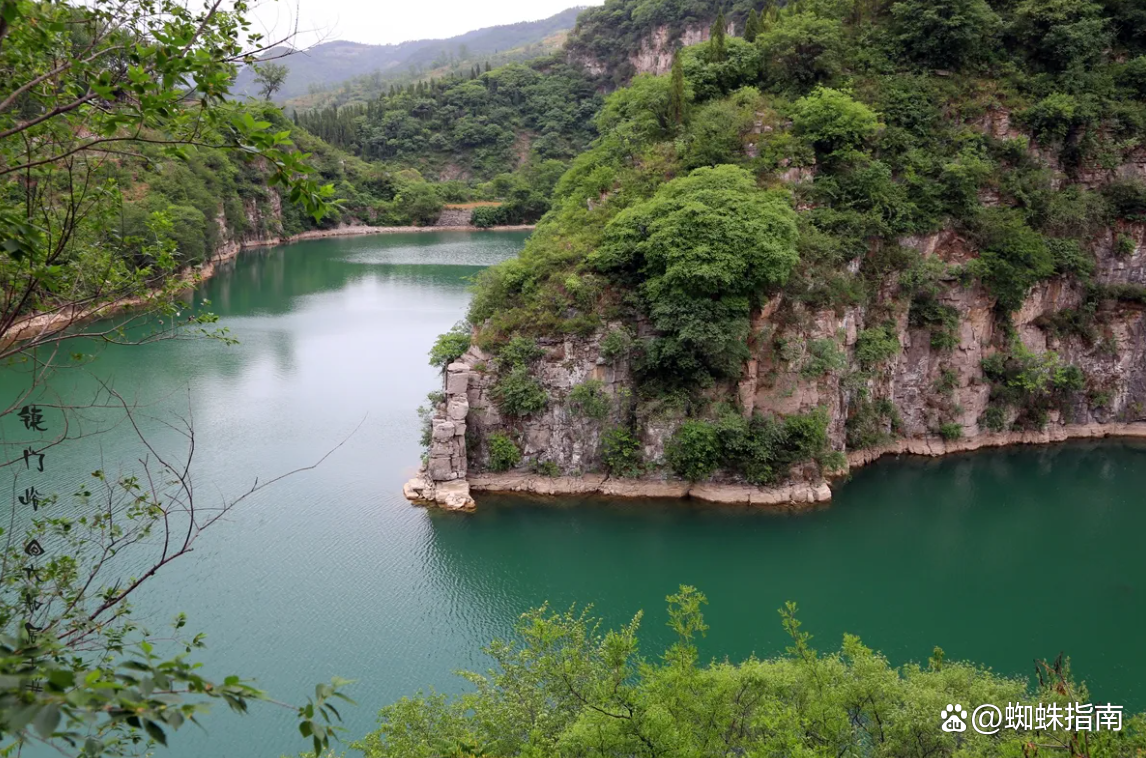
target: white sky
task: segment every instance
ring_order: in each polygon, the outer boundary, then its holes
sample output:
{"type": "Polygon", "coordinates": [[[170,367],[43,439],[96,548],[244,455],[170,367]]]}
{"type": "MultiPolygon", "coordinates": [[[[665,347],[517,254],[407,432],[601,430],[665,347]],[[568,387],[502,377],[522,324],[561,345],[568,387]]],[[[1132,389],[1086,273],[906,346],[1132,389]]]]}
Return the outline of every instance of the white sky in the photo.
{"type": "Polygon", "coordinates": [[[303,46],[321,41],[344,40],[374,44],[387,44],[411,40],[448,38],[476,29],[546,18],[570,7],[599,4],[604,0],[263,0],[255,4],[252,15],[256,31],[263,31],[268,38],[280,38],[289,32],[297,17],[299,28],[299,44],[303,46]]]}

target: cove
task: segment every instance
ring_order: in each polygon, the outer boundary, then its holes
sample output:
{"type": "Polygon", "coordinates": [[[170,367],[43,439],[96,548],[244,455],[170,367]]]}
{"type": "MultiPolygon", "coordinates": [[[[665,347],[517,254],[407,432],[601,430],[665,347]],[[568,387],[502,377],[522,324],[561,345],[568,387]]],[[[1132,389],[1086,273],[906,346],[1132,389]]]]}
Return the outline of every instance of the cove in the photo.
{"type": "MultiPolygon", "coordinates": [[[[480,497],[475,514],[440,513],[409,506],[400,490],[420,459],[417,407],[440,380],[425,358],[433,339],[465,315],[468,277],[519,250],[525,234],[427,234],[317,240],[244,255],[197,291],[242,344],[229,348],[202,339],[105,350],[90,370],[145,406],[161,443],[175,445],[158,420],[189,411],[197,429],[196,483],[204,498],[239,495],[253,480],[310,464],[345,438],[346,443],[320,467],[266,491],[205,535],[195,552],[160,575],[137,602],[138,615],[158,631],[178,610],[188,613],[190,629],[206,631],[205,669],[212,675],[249,674],[278,699],[297,703],[334,674],[358,681],[347,692],[361,704],[345,711],[348,741],[372,729],[377,708],[419,688],[459,689],[454,669],[485,667],[479,646],[508,631],[519,612],[548,600],[557,608],[588,602],[613,625],[644,609],[644,653],[656,657],[668,640],[663,598],[685,582],[709,595],[704,656],[771,655],[786,645],[775,609],[794,599],[815,646],[831,651],[849,631],[897,662],[926,659],[937,644],[952,659],[973,659],[1007,673],[1027,675],[1034,659],[1066,652],[1097,700],[1146,709],[1146,663],[1138,639],[1146,621],[1146,509],[1146,447],[1136,443],[1084,443],[993,451],[935,460],[882,459],[839,486],[831,506],[801,513],[698,506],[694,503],[480,497]]],[[[218,708],[203,721],[207,731],[181,730],[171,748],[178,758],[294,755],[306,747],[293,728],[293,713],[261,706],[244,718],[218,708]]],[[[94,454],[114,462],[137,452],[129,435],[113,431],[63,450],[52,461],[64,486],[83,480],[94,454]]],[[[52,385],[62,397],[82,397],[94,381],[84,373],[64,373],[52,385]]],[[[10,396],[26,379],[16,370],[0,376],[0,390],[10,396]]]]}

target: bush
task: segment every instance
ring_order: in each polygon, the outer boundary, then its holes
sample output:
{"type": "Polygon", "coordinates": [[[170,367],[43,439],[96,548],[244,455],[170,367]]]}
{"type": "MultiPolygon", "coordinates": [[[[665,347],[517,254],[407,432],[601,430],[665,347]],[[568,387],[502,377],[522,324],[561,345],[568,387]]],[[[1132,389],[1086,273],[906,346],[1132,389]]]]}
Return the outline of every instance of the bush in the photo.
{"type": "Polygon", "coordinates": [[[905,53],[913,60],[928,67],[958,69],[965,64],[988,59],[994,52],[993,38],[1002,26],[1000,20],[985,0],[902,0],[891,6],[892,30],[905,53]]]}
{"type": "Polygon", "coordinates": [[[1068,399],[1085,388],[1085,374],[1079,367],[1064,363],[1055,352],[1035,353],[1026,349],[1017,339],[1008,353],[994,353],[982,361],[983,374],[991,385],[991,403],[996,406],[1017,408],[1020,412],[1015,424],[1028,428],[1041,428],[1045,423],[1048,410],[1061,408],[1068,399]]]}
{"type": "Polygon", "coordinates": [[[544,352],[533,339],[519,335],[514,337],[507,343],[497,350],[497,361],[499,366],[504,368],[527,367],[543,356],[544,352]]]}
{"type": "Polygon", "coordinates": [[[988,430],[996,433],[1003,432],[1006,428],[1006,421],[1007,415],[1004,408],[996,405],[991,405],[986,408],[979,420],[979,425],[988,430]]]}
{"type": "Polygon", "coordinates": [[[597,420],[603,419],[607,417],[611,406],[609,397],[604,390],[604,385],[602,381],[594,379],[589,379],[575,386],[571,391],[569,397],[569,405],[574,414],[597,420]]]}
{"type": "Polygon", "coordinates": [[[652,198],[622,211],[605,227],[603,242],[589,258],[596,268],[626,286],[639,290],[643,306],[662,336],[646,345],[640,367],[643,377],[675,386],[700,386],[716,377],[738,376],[747,354],[746,341],[752,307],[766,289],[783,284],[797,262],[795,214],[787,195],[758,190],[755,178],[741,167],[726,165],[701,169],[663,185],[652,198]]]}
{"type": "Polygon", "coordinates": [[[961,439],[963,435],[963,426],[954,422],[948,422],[940,425],[938,429],[939,436],[946,441],[955,441],[961,439]]]}
{"type": "Polygon", "coordinates": [[[613,361],[627,356],[632,347],[633,340],[629,331],[622,328],[611,331],[602,338],[600,345],[600,356],[606,360],[613,361]]]}
{"type": "Polygon", "coordinates": [[[1018,114],[1019,119],[1030,127],[1035,139],[1043,143],[1061,143],[1078,123],[1080,107],[1076,99],[1069,95],[1055,92],[1018,114]]]}
{"type": "Polygon", "coordinates": [[[498,472],[510,470],[519,464],[522,458],[521,451],[509,436],[500,432],[495,432],[489,435],[487,442],[490,458],[490,469],[498,472]]]}
{"type": "Polygon", "coordinates": [[[625,427],[618,426],[608,431],[602,436],[601,447],[601,454],[602,460],[609,474],[625,478],[635,478],[644,473],[645,468],[639,441],[631,430],[625,427]]]}
{"type": "Polygon", "coordinates": [[[801,94],[816,85],[829,83],[841,70],[846,51],[843,25],[840,20],[827,18],[810,13],[786,13],[759,36],[756,43],[760,49],[764,64],[764,76],[767,83],[775,90],[794,90],[801,94]]]}
{"type": "Polygon", "coordinates": [[[544,410],[548,403],[548,395],[540,383],[530,375],[528,368],[524,366],[517,366],[500,376],[491,389],[491,395],[502,413],[516,417],[526,416],[544,410]]]}
{"type": "Polygon", "coordinates": [[[1109,183],[1102,190],[1116,218],[1132,222],[1146,222],[1146,182],[1138,179],[1126,179],[1109,183]]]}
{"type": "Polygon", "coordinates": [[[876,447],[888,441],[901,432],[902,420],[893,402],[887,399],[881,399],[876,401],[862,400],[853,404],[849,411],[849,415],[845,425],[847,446],[854,450],[876,447]]]}
{"type": "Polygon", "coordinates": [[[431,366],[443,368],[458,360],[471,346],[471,334],[472,330],[468,322],[463,321],[458,323],[447,332],[438,337],[429,354],[431,366]]]}
{"type": "Polygon", "coordinates": [[[968,264],[968,270],[979,278],[996,300],[998,308],[1008,313],[1018,311],[1034,283],[1052,275],[1055,270],[1055,261],[1044,237],[1029,227],[1021,215],[1012,209],[990,208],[980,214],[976,232],[982,251],[980,257],[968,264]]]}
{"type": "Polygon", "coordinates": [[[841,349],[836,341],[831,339],[813,340],[808,346],[808,357],[801,369],[801,376],[811,379],[844,369],[847,365],[847,357],[841,349]]]}
{"type": "Polygon", "coordinates": [[[874,135],[880,126],[878,118],[874,111],[843,92],[821,87],[795,103],[792,108],[793,132],[810,143],[819,155],[828,155],[841,150],[859,148],[869,138],[874,135]]]}
{"type": "Polygon", "coordinates": [[[899,354],[901,348],[895,324],[888,322],[878,327],[868,328],[859,333],[855,349],[855,355],[861,366],[866,370],[879,366],[885,363],[891,358],[899,354]]]}
{"type": "Polygon", "coordinates": [[[719,468],[722,458],[717,427],[710,422],[699,420],[690,420],[684,422],[674,433],[666,446],[665,456],[674,474],[690,481],[702,481],[708,479],[719,468]]]}

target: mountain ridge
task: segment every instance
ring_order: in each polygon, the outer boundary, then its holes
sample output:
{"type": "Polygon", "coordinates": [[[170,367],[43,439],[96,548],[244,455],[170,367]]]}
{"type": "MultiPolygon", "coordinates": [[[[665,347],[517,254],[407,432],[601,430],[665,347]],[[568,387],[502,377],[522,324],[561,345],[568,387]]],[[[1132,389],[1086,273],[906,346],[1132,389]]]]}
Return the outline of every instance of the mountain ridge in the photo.
{"type": "MultiPolygon", "coordinates": [[[[275,100],[284,101],[307,94],[313,87],[337,85],[359,76],[375,73],[385,79],[417,70],[436,67],[439,63],[460,62],[472,56],[484,56],[540,43],[556,34],[571,30],[585,6],[574,6],[542,20],[487,27],[444,39],[415,40],[383,45],[337,40],[320,44],[305,51],[294,52],[278,61],[291,70],[275,100]]],[[[252,70],[246,67],[238,76],[232,91],[237,97],[255,97],[258,93],[252,70]]],[[[274,59],[288,52],[290,48],[280,47],[267,51],[263,59],[274,59]]]]}

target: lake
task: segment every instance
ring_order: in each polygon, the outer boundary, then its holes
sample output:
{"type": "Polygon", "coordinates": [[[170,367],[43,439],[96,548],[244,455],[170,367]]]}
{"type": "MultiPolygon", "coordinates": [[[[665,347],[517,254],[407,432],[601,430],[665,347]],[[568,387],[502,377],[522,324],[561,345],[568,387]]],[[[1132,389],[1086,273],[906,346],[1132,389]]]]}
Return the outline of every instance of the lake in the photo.
{"type": "MultiPolygon", "coordinates": [[[[510,629],[518,613],[548,600],[558,608],[589,602],[612,624],[645,609],[644,652],[656,657],[668,640],[663,598],[687,582],[708,594],[707,656],[773,655],[786,645],[777,611],[788,599],[799,603],[804,626],[821,649],[835,649],[848,631],[899,663],[927,658],[938,644],[950,659],[973,659],[1007,673],[1029,675],[1035,658],[1067,653],[1095,699],[1146,710],[1146,661],[1139,640],[1146,623],[1146,446],[1129,443],[1088,443],[961,455],[942,460],[886,459],[855,473],[830,506],[803,513],[708,507],[686,502],[622,502],[480,497],[474,515],[428,511],[406,503],[400,490],[420,462],[419,425],[415,410],[440,381],[425,359],[435,337],[465,316],[468,277],[521,249],[522,234],[429,233],[322,240],[245,254],[197,292],[242,344],[230,347],[205,339],[106,349],[90,370],[145,407],[144,424],[164,446],[179,441],[160,424],[180,414],[195,419],[197,492],[206,501],[239,494],[253,483],[311,463],[345,440],[324,464],[262,492],[205,534],[194,553],[165,570],[137,601],[138,614],[158,629],[179,610],[207,635],[206,674],[254,676],[275,698],[298,703],[334,674],[357,681],[347,691],[360,705],[345,711],[349,741],[372,729],[378,707],[423,687],[458,690],[454,669],[485,667],[479,647],[510,629]]],[[[170,755],[274,758],[306,750],[290,712],[263,705],[244,718],[218,708],[204,720],[207,733],[188,728],[175,737],[170,755]]],[[[132,436],[121,430],[83,440],[48,459],[61,493],[100,464],[139,456],[132,436]]],[[[65,398],[85,397],[95,385],[91,375],[68,371],[55,378],[52,388],[65,398]]],[[[27,382],[18,371],[0,377],[0,389],[10,396],[27,382]]]]}

